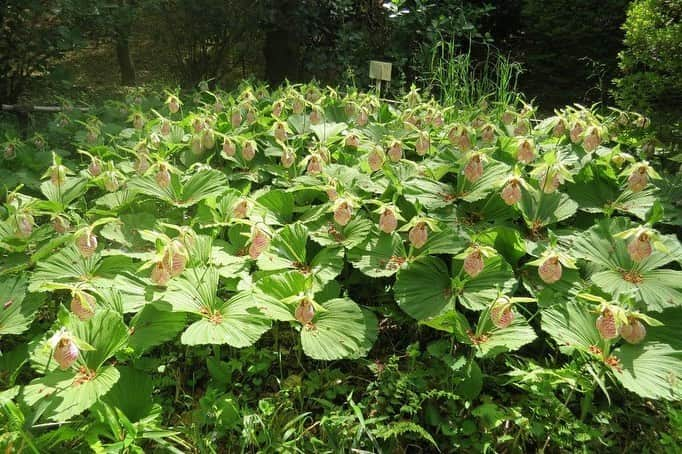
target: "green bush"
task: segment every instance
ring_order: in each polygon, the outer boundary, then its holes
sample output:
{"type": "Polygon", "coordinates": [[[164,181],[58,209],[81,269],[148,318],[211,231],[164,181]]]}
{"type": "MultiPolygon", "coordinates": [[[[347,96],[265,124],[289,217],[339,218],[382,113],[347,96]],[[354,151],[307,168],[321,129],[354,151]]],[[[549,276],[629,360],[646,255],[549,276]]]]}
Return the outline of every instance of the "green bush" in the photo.
{"type": "Polygon", "coordinates": [[[653,116],[655,120],[676,122],[679,129],[679,119],[682,103],[682,24],[682,0],[636,0],[629,8],[624,27],[626,33],[624,42],[626,47],[619,55],[619,66],[623,76],[615,80],[616,89],[614,93],[619,104],[628,109],[634,109],[653,116]]]}

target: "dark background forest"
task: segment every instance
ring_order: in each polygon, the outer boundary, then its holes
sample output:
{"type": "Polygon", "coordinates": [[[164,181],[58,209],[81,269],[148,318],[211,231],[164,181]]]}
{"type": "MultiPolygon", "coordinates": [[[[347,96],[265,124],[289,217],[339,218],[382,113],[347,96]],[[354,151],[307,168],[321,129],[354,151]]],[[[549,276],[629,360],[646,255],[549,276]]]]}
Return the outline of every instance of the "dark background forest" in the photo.
{"type": "MultiPolygon", "coordinates": [[[[327,84],[368,86],[368,60],[384,60],[393,63],[393,77],[389,93],[398,93],[433,76],[434,58],[447,45],[450,57],[465,53],[470,56],[472,68],[496,55],[507,57],[519,72],[517,89],[550,113],[555,107],[578,102],[589,105],[598,102],[660,115],[665,123],[674,123],[679,116],[682,45],[680,26],[682,2],[675,0],[644,1],[608,0],[602,2],[549,0],[461,1],[407,0],[225,0],[7,0],[0,9],[3,32],[0,41],[0,98],[4,104],[25,101],[48,103],[59,97],[85,101],[101,94],[106,96],[123,86],[152,84],[192,87],[203,80],[226,89],[236,86],[242,79],[253,78],[276,84],[286,79],[292,82],[315,80],[327,84]]],[[[675,140],[678,131],[673,127],[666,132],[675,140]]]]}

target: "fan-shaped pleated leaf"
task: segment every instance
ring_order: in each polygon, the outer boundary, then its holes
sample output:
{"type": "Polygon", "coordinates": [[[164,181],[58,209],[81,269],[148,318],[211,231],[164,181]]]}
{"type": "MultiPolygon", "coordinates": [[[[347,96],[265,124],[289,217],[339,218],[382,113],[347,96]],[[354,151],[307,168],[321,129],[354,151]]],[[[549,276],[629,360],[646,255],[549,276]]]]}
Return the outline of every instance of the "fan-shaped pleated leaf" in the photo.
{"type": "Polygon", "coordinates": [[[443,261],[435,257],[425,256],[410,262],[397,273],[396,282],[393,290],[396,301],[402,310],[412,317],[418,320],[426,319],[437,315],[453,301],[450,278],[447,267],[443,261]]]}
{"type": "Polygon", "coordinates": [[[241,348],[249,346],[256,342],[270,327],[271,323],[257,307],[259,303],[251,292],[242,292],[223,302],[214,311],[203,315],[201,319],[191,324],[181,336],[181,342],[188,345],[211,344],[227,344],[234,347],[241,348]]]}
{"type": "Polygon", "coordinates": [[[11,334],[20,334],[28,329],[33,320],[37,314],[38,308],[42,305],[43,301],[42,295],[32,294],[27,294],[27,286],[26,277],[9,277],[8,279],[0,280],[0,336],[11,334]]]}
{"type": "Polygon", "coordinates": [[[86,377],[81,373],[72,370],[62,371],[55,371],[43,377],[37,378],[23,389],[23,399],[29,406],[37,406],[37,411],[54,421],[65,421],[81,413],[90,407],[107,394],[119,378],[119,371],[114,366],[105,366],[96,372],[92,378],[86,377]]]}
{"type": "Polygon", "coordinates": [[[380,233],[381,234],[371,236],[362,244],[348,251],[348,259],[353,266],[369,277],[385,277],[394,275],[406,259],[407,255],[402,239],[397,233],[390,234],[380,233]]]}
{"type": "Polygon", "coordinates": [[[367,349],[368,338],[376,337],[376,333],[367,332],[374,329],[376,325],[366,322],[366,316],[357,304],[347,298],[337,298],[322,303],[325,311],[318,311],[311,323],[301,328],[301,339],[303,350],[308,357],[320,360],[334,360],[349,357],[367,349]]]}

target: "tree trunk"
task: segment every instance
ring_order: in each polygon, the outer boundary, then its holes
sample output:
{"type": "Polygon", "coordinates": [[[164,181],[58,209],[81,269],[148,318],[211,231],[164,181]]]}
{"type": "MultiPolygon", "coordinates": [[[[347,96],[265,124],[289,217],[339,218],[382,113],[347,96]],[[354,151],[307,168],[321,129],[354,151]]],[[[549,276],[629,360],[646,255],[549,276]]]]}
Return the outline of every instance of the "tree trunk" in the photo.
{"type": "Polygon", "coordinates": [[[118,36],[116,43],[116,49],[117,57],[121,74],[121,81],[123,85],[130,86],[135,85],[136,77],[135,70],[129,47],[129,38],[126,36],[118,36]]]}

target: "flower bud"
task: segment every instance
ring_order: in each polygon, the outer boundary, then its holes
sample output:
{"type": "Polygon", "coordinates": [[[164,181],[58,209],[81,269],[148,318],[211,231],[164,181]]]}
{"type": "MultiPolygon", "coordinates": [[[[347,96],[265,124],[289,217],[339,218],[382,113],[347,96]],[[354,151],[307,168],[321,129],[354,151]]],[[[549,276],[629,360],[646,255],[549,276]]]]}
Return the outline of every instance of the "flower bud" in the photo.
{"type": "Polygon", "coordinates": [[[631,344],[637,344],[641,343],[644,339],[646,335],[646,329],[644,325],[636,318],[631,317],[628,319],[628,323],[620,328],[620,334],[623,339],[627,342],[631,344]]]}
{"type": "Polygon", "coordinates": [[[602,338],[606,340],[610,340],[616,338],[618,335],[618,331],[616,322],[615,318],[613,314],[609,309],[605,309],[597,319],[595,324],[602,338]]]}
{"type": "Polygon", "coordinates": [[[202,153],[203,149],[202,143],[201,136],[196,135],[191,138],[190,145],[191,150],[194,155],[199,155],[202,153]]]}
{"type": "Polygon", "coordinates": [[[426,223],[422,222],[417,222],[411,229],[408,235],[409,241],[414,247],[418,249],[423,247],[426,243],[428,239],[428,227],[426,223]]]}
{"type": "Polygon", "coordinates": [[[280,117],[283,111],[284,107],[284,103],[281,101],[276,101],[273,105],[272,109],[273,109],[272,115],[275,117],[280,117]]]}
{"type": "Polygon", "coordinates": [[[248,202],[246,199],[242,199],[239,201],[234,205],[232,214],[234,218],[236,218],[241,219],[246,218],[248,209],[248,202]]]}
{"type": "Polygon", "coordinates": [[[153,283],[158,286],[166,286],[169,281],[171,276],[169,271],[162,261],[156,263],[152,269],[151,273],[150,278],[153,283]]]}
{"type": "Polygon", "coordinates": [[[322,160],[317,154],[312,154],[308,162],[306,170],[308,174],[313,175],[318,174],[322,172],[322,160]]]}
{"type": "Polygon", "coordinates": [[[135,114],[133,118],[133,124],[134,128],[139,130],[143,128],[145,123],[144,120],[143,116],[140,114],[135,114]]]}
{"type": "Polygon", "coordinates": [[[71,310],[80,320],[87,321],[94,315],[96,307],[95,304],[95,297],[83,291],[78,290],[73,296],[70,305],[71,310]]]}
{"type": "Polygon", "coordinates": [[[368,114],[365,108],[362,108],[359,113],[356,122],[358,126],[363,127],[367,124],[369,119],[368,114]]]}
{"type": "Polygon", "coordinates": [[[416,152],[419,156],[424,156],[428,151],[430,147],[430,137],[428,131],[421,131],[417,140],[415,144],[415,148],[416,152]]]}
{"type": "Polygon", "coordinates": [[[229,138],[225,138],[222,145],[222,151],[223,157],[231,157],[235,155],[236,151],[236,147],[234,143],[229,138]]]}
{"type": "Polygon", "coordinates": [[[315,313],[314,306],[312,302],[306,298],[300,302],[295,311],[295,317],[298,322],[304,325],[308,325],[314,319],[315,313]]]}
{"type": "Polygon", "coordinates": [[[322,120],[322,113],[318,107],[314,107],[311,112],[309,118],[311,125],[315,125],[319,124],[322,120]]]}
{"type": "Polygon", "coordinates": [[[481,134],[481,138],[483,142],[488,143],[494,143],[496,137],[495,136],[495,131],[493,126],[491,125],[486,125],[483,129],[481,134]]]}
{"type": "Polygon", "coordinates": [[[644,189],[648,184],[648,178],[647,169],[643,164],[636,169],[632,172],[628,178],[628,185],[629,189],[633,192],[638,192],[644,189]]]}
{"type": "Polygon", "coordinates": [[[360,143],[360,139],[359,138],[356,134],[352,133],[351,133],[346,136],[345,141],[345,146],[351,148],[356,148],[358,147],[360,143]]]}
{"type": "Polygon", "coordinates": [[[473,249],[465,258],[463,264],[463,269],[469,276],[473,278],[480,274],[483,270],[485,265],[481,252],[477,249],[473,249]]]}
{"type": "Polygon", "coordinates": [[[552,132],[553,136],[558,138],[559,137],[563,136],[566,132],[566,124],[564,120],[560,118],[556,125],[553,127],[552,132]]]}
{"type": "Polygon", "coordinates": [[[92,256],[95,252],[98,245],[98,241],[96,236],[91,232],[85,232],[76,238],[76,246],[80,252],[83,257],[88,258],[92,256]]]}
{"type": "Polygon", "coordinates": [[[393,141],[390,146],[388,152],[389,159],[393,162],[396,163],[400,161],[402,157],[403,152],[402,151],[402,143],[399,141],[393,141]]]}
{"type": "Polygon", "coordinates": [[[550,194],[555,192],[561,184],[563,182],[561,177],[558,173],[554,173],[550,181],[547,181],[547,178],[549,171],[545,171],[545,172],[540,179],[539,183],[541,190],[545,193],[550,194]]]}
{"type": "Polygon", "coordinates": [[[548,284],[552,284],[560,280],[562,276],[562,267],[557,257],[549,257],[540,265],[538,269],[538,273],[543,282],[548,284]]]}
{"type": "Polygon", "coordinates": [[[242,119],[241,113],[240,113],[239,109],[236,109],[232,112],[231,117],[231,124],[232,128],[236,129],[237,128],[241,125],[242,119]]]}
{"type": "Polygon", "coordinates": [[[253,259],[257,259],[264,250],[268,247],[269,243],[269,237],[257,228],[252,236],[251,243],[248,250],[249,256],[253,259]]]}
{"type": "Polygon", "coordinates": [[[100,163],[99,159],[95,158],[93,159],[92,159],[88,167],[88,172],[89,172],[91,176],[96,177],[100,175],[102,171],[101,163],[100,163]]]}
{"type": "Polygon", "coordinates": [[[143,154],[139,154],[134,164],[134,168],[137,174],[139,175],[143,175],[149,169],[150,165],[147,154],[141,153],[143,154]]]}
{"type": "Polygon", "coordinates": [[[257,147],[256,143],[252,140],[247,140],[249,141],[246,141],[241,151],[242,156],[244,160],[249,161],[253,160],[257,151],[257,147]]]}
{"type": "Polygon", "coordinates": [[[514,313],[509,305],[495,304],[491,310],[490,316],[493,323],[497,328],[503,329],[508,327],[512,322],[514,318],[514,313]]]}
{"type": "Polygon", "coordinates": [[[282,152],[281,159],[281,163],[284,168],[289,168],[294,164],[296,156],[292,149],[288,149],[290,148],[285,148],[282,152]]]}
{"type": "Polygon", "coordinates": [[[506,184],[501,193],[501,196],[503,200],[507,205],[511,206],[519,202],[522,196],[521,187],[518,179],[513,178],[506,184]]]}
{"type": "Polygon", "coordinates": [[[79,353],[79,348],[69,335],[63,335],[56,343],[53,354],[54,359],[58,363],[61,370],[65,370],[71,367],[77,360],[79,353]]]}
{"type": "Polygon", "coordinates": [[[30,237],[32,233],[34,224],[34,220],[33,216],[27,213],[22,214],[18,214],[16,219],[17,225],[17,236],[24,239],[30,237]]]}
{"type": "Polygon", "coordinates": [[[636,236],[628,243],[627,248],[628,253],[631,259],[635,262],[640,262],[649,257],[652,253],[652,247],[649,236],[648,234],[643,232],[636,236]]]}
{"type": "Polygon", "coordinates": [[[292,108],[293,112],[297,115],[299,115],[303,113],[305,107],[304,100],[298,98],[294,100],[292,108]]]}
{"type": "Polygon", "coordinates": [[[368,162],[369,166],[372,171],[377,171],[381,169],[384,163],[385,157],[383,150],[377,145],[368,155],[368,162]]]}
{"type": "Polygon", "coordinates": [[[174,114],[178,112],[180,108],[179,100],[175,96],[171,96],[168,100],[168,108],[171,113],[174,114]]]}
{"type": "Polygon", "coordinates": [[[336,223],[343,226],[347,225],[350,220],[352,216],[352,209],[346,201],[342,202],[335,208],[333,216],[336,223]]]}
{"type": "Polygon", "coordinates": [[[594,151],[598,147],[601,142],[601,138],[598,129],[595,127],[590,127],[588,131],[584,138],[583,143],[584,148],[588,153],[594,151]]]}
{"type": "Polygon", "coordinates": [[[201,136],[201,141],[202,149],[208,150],[212,149],[215,145],[215,137],[213,131],[209,129],[206,129],[201,136]]]}
{"type": "Polygon", "coordinates": [[[531,162],[535,159],[534,144],[527,139],[525,139],[519,144],[517,154],[517,159],[519,162],[527,164],[531,162]]]}
{"type": "Polygon", "coordinates": [[[285,125],[283,122],[276,122],[275,125],[273,134],[276,139],[281,141],[284,142],[287,140],[287,133],[285,125]]]}
{"type": "Polygon", "coordinates": [[[165,166],[161,166],[155,176],[155,179],[159,187],[164,189],[169,187],[171,180],[171,176],[169,170],[165,166]]]}
{"type": "Polygon", "coordinates": [[[584,129],[581,123],[580,122],[576,122],[570,132],[570,138],[573,143],[579,143],[582,139],[582,135],[584,131],[584,129]]]}
{"type": "Polygon", "coordinates": [[[60,216],[58,216],[53,219],[52,224],[53,228],[57,233],[62,234],[66,233],[69,229],[70,228],[70,224],[68,220],[67,219],[60,216]]]}
{"type": "Polygon", "coordinates": [[[392,233],[397,227],[398,221],[392,209],[386,208],[380,216],[379,221],[379,226],[380,230],[386,233],[392,233]]]}
{"type": "Polygon", "coordinates": [[[473,183],[479,179],[483,174],[483,164],[480,155],[474,154],[470,159],[465,167],[463,171],[464,176],[469,182],[473,183]]]}
{"type": "Polygon", "coordinates": [[[170,245],[170,246],[166,251],[163,258],[163,265],[169,272],[172,277],[180,276],[185,269],[187,261],[187,251],[184,245],[179,240],[173,240],[170,245]]]}

